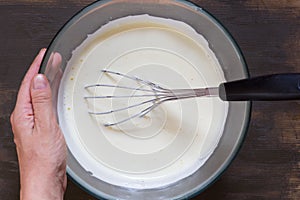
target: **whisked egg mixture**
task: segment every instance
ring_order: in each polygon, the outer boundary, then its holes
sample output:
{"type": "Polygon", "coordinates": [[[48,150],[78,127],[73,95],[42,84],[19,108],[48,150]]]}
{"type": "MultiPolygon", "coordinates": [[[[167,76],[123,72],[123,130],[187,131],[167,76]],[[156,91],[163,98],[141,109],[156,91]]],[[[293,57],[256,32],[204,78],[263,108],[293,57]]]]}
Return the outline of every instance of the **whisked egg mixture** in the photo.
{"type": "MultiPolygon", "coordinates": [[[[122,114],[104,115],[99,116],[88,114],[89,110],[96,111],[106,109],[115,109],[136,100],[128,100],[124,102],[105,101],[97,99],[87,100],[83,97],[103,93],[100,89],[85,90],[84,86],[96,83],[111,84],[129,84],[115,77],[110,77],[100,72],[103,68],[136,76],[159,84],[168,88],[192,88],[217,86],[225,80],[221,67],[215,55],[210,49],[207,41],[191,27],[183,22],[146,15],[138,16],[130,16],[109,22],[87,38],[74,52],[68,63],[60,86],[58,104],[60,125],[65,136],[68,147],[81,166],[93,176],[114,185],[139,189],[163,187],[176,182],[190,175],[200,168],[212,154],[217,146],[223,131],[228,111],[228,103],[222,101],[217,97],[206,97],[176,101],[164,103],[142,118],[135,118],[125,123],[106,128],[103,124],[123,117],[122,114]]],[[[132,110],[126,111],[127,115],[132,115],[139,110],[136,108],[132,110]]]]}

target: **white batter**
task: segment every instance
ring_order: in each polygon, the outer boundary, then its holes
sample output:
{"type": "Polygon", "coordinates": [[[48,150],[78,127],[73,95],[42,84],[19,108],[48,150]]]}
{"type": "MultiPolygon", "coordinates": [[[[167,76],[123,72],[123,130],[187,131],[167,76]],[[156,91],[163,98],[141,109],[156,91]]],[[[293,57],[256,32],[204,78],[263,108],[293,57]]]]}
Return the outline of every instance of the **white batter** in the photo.
{"type": "Polygon", "coordinates": [[[214,151],[222,134],[228,110],[228,103],[222,101],[217,97],[208,97],[170,102],[163,104],[143,118],[133,120],[115,127],[104,127],[103,123],[120,118],[118,114],[111,116],[97,116],[88,114],[88,110],[101,111],[120,106],[120,102],[115,104],[110,101],[90,100],[85,100],[83,96],[89,96],[103,94],[99,89],[83,89],[87,85],[97,83],[122,84],[123,80],[102,74],[101,69],[106,69],[136,76],[159,84],[168,88],[182,88],[213,87],[225,81],[222,70],[214,54],[209,48],[206,40],[185,23],[172,20],[143,15],[139,16],[131,16],[110,22],[91,35],[74,51],[65,71],[60,87],[58,107],[59,113],[59,121],[69,148],[80,164],[95,177],[115,185],[141,189],[162,187],[175,182],[190,175],[202,166],[214,151]]]}

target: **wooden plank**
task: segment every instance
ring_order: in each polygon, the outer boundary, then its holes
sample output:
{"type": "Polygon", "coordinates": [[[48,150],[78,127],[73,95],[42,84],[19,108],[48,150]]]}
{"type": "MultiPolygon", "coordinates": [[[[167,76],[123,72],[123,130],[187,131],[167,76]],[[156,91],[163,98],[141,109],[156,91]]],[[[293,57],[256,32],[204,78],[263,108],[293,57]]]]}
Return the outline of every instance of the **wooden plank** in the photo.
{"type": "MultiPolygon", "coordinates": [[[[299,134],[300,128],[300,101],[284,102],[257,102],[253,104],[251,121],[247,137],[237,157],[219,180],[205,191],[192,199],[199,200],[208,200],[223,199],[227,200],[260,199],[286,199],[293,200],[300,199],[300,138],[299,134]]],[[[14,106],[19,85],[25,72],[39,49],[47,46],[61,26],[74,14],[83,7],[93,2],[86,0],[70,0],[66,1],[50,0],[41,1],[33,0],[0,0],[0,22],[1,26],[0,33],[0,95],[1,99],[0,104],[0,199],[8,199],[15,200],[19,199],[19,183],[17,159],[9,119],[10,114],[14,106]]],[[[241,1],[195,0],[192,1],[210,12],[226,27],[236,40],[243,52],[252,76],[272,73],[289,72],[300,72],[300,0],[257,0],[241,1]]],[[[65,199],[76,200],[96,199],[90,195],[69,180],[65,199]]]]}

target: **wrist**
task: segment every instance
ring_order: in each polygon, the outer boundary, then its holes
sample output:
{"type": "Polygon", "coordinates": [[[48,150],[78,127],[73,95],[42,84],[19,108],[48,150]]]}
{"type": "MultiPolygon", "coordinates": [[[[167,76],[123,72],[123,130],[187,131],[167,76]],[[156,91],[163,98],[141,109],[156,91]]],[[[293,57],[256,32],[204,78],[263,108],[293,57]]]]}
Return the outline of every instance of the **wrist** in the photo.
{"type": "Polygon", "coordinates": [[[21,174],[21,182],[20,199],[23,200],[41,200],[39,199],[48,200],[63,200],[64,193],[66,188],[66,176],[65,171],[62,171],[58,173],[48,173],[42,170],[40,171],[35,168],[32,168],[36,170],[27,173],[25,174],[21,174]]]}

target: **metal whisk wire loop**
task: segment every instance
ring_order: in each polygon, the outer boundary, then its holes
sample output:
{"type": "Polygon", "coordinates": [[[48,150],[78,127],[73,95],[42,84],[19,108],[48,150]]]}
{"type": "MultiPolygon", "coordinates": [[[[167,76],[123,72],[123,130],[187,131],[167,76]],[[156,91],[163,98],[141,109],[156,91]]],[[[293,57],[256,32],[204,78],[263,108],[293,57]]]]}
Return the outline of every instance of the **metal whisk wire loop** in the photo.
{"type": "Polygon", "coordinates": [[[93,84],[85,86],[86,91],[92,88],[109,88],[126,90],[131,91],[131,95],[102,95],[86,96],[84,97],[87,101],[91,99],[112,99],[135,98],[148,98],[148,99],[137,102],[131,105],[126,106],[118,108],[100,112],[96,111],[89,111],[89,114],[94,115],[103,115],[115,113],[138,107],[143,106],[151,104],[145,107],[144,107],[138,112],[128,117],[118,121],[109,123],[105,123],[104,126],[114,126],[128,121],[134,118],[143,117],[161,104],[165,102],[177,100],[181,99],[192,98],[201,96],[210,95],[211,91],[215,90],[217,88],[210,89],[206,88],[194,89],[175,89],[171,90],[163,87],[150,81],[118,72],[116,72],[104,69],[102,73],[109,75],[119,76],[119,77],[136,82],[145,87],[133,87],[120,85],[102,84],[93,84]],[[143,92],[140,94],[135,94],[135,92],[143,92]]]}

